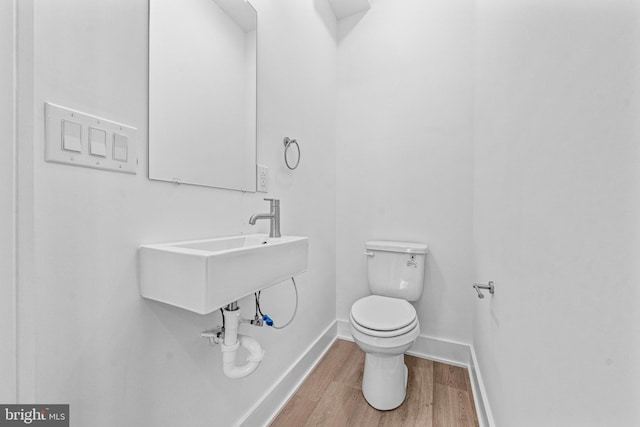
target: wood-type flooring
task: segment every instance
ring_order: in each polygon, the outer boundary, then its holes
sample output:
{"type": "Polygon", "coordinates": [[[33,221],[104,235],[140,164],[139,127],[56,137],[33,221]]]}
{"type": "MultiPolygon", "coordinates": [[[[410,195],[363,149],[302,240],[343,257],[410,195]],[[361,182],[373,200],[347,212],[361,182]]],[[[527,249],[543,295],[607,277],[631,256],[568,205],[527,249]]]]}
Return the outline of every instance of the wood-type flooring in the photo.
{"type": "Polygon", "coordinates": [[[271,423],[270,427],[381,427],[385,426],[394,427],[479,427],[474,404],[468,372],[463,368],[406,355],[405,362],[409,370],[406,400],[400,407],[390,411],[379,411],[368,405],[361,392],[361,385],[365,353],[354,343],[338,339],[332,346],[271,423]]]}

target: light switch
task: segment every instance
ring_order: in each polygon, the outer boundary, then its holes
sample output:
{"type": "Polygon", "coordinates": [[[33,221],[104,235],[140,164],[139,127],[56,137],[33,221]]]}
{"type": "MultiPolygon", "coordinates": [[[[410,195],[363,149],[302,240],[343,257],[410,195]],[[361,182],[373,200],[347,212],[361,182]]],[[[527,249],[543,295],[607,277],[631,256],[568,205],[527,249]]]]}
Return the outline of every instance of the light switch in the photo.
{"type": "Polygon", "coordinates": [[[136,174],[138,165],[137,158],[137,129],[131,126],[47,102],[45,106],[45,161],[50,162],[110,171],[131,174],[136,174]]]}
{"type": "Polygon", "coordinates": [[[106,143],[106,138],[107,136],[104,130],[89,127],[89,146],[90,154],[95,156],[106,157],[107,152],[106,143]]]}
{"type": "Polygon", "coordinates": [[[62,146],[63,150],[71,151],[80,153],[82,150],[81,137],[81,133],[82,127],[80,124],[66,120],[62,120],[62,146]]]}
{"type": "Polygon", "coordinates": [[[127,136],[118,133],[114,133],[113,156],[113,160],[123,161],[127,162],[128,154],[128,140],[127,136]]]}

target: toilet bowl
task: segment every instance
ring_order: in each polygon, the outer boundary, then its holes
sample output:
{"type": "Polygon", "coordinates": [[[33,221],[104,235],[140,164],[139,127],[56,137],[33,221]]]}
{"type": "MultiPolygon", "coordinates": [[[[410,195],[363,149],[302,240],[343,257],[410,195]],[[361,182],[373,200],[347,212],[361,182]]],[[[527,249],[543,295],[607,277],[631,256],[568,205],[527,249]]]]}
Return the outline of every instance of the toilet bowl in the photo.
{"type": "Polygon", "coordinates": [[[369,287],[373,294],[358,300],[352,305],[350,315],[350,330],[356,344],[366,353],[362,387],[362,392],[367,402],[373,407],[379,410],[391,410],[401,405],[405,399],[408,374],[408,370],[404,362],[404,354],[416,340],[420,332],[420,327],[415,308],[408,302],[417,300],[422,294],[424,275],[424,262],[427,251],[426,244],[389,241],[370,241],[366,243],[367,267],[369,287]]]}
{"type": "Polygon", "coordinates": [[[356,344],[366,353],[362,387],[363,394],[368,403],[373,407],[380,410],[391,410],[401,405],[405,399],[408,371],[404,361],[404,354],[415,341],[420,331],[419,324],[414,307],[405,300],[375,295],[371,295],[355,302],[350,313],[350,330],[356,344]]]}

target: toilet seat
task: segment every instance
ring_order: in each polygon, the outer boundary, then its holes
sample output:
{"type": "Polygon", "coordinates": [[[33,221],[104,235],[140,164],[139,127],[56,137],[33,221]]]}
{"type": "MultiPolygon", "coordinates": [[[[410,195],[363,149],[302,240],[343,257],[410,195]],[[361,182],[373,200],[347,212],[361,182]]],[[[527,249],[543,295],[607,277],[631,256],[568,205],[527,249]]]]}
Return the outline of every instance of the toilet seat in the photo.
{"type": "Polygon", "coordinates": [[[364,334],[374,337],[382,338],[399,336],[407,333],[413,330],[418,324],[418,320],[415,309],[410,303],[405,300],[377,295],[372,295],[363,298],[355,302],[352,306],[350,316],[351,323],[355,329],[364,334]]]}
{"type": "Polygon", "coordinates": [[[388,338],[397,337],[406,334],[410,332],[416,328],[418,324],[417,318],[410,324],[402,328],[397,330],[385,331],[380,331],[366,328],[361,325],[351,316],[351,325],[358,331],[366,335],[377,338],[388,338]]]}

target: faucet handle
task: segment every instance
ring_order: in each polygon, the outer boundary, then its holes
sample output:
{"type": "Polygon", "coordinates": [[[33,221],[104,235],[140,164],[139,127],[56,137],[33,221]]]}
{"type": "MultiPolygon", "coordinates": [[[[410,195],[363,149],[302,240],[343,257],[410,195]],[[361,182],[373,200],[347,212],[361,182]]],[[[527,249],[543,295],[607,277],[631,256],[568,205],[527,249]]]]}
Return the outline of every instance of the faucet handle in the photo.
{"type": "Polygon", "coordinates": [[[271,205],[274,206],[279,206],[280,199],[268,198],[264,198],[265,201],[270,201],[271,205]]]}

